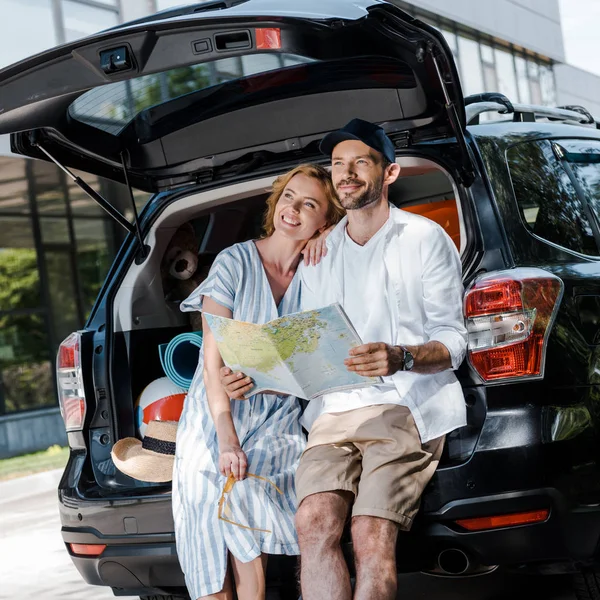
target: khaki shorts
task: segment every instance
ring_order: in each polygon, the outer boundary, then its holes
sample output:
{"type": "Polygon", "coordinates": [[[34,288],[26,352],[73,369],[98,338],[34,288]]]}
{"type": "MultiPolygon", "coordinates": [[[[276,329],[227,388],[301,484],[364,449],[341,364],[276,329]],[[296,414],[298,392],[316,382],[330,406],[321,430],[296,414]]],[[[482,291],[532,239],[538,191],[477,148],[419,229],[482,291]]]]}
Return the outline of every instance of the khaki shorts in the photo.
{"type": "Polygon", "coordinates": [[[352,492],[355,498],[351,516],[365,515],[383,518],[399,523],[401,529],[409,530],[419,507],[421,495],[437,468],[444,444],[445,435],[422,445],[413,417],[407,407],[390,404],[382,404],[339,413],[327,413],[320,416],[313,425],[309,435],[307,448],[301,458],[296,477],[296,491],[299,504],[309,495],[330,491],[344,490],[352,492]]]}

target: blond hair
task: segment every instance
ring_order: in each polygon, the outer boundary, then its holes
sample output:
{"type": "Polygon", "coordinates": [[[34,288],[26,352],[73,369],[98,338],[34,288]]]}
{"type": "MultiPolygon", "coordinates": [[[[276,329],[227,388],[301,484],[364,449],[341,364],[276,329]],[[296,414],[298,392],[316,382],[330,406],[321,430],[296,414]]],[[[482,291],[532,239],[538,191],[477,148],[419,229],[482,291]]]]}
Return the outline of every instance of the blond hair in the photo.
{"type": "Polygon", "coordinates": [[[267,207],[263,220],[263,238],[271,236],[274,231],[274,217],[276,206],[284,190],[294,176],[300,173],[313,178],[320,182],[324,189],[327,202],[326,227],[337,223],[345,215],[345,211],[338,199],[329,173],[324,167],[314,164],[302,164],[277,178],[272,185],[272,192],[266,201],[267,207]]]}

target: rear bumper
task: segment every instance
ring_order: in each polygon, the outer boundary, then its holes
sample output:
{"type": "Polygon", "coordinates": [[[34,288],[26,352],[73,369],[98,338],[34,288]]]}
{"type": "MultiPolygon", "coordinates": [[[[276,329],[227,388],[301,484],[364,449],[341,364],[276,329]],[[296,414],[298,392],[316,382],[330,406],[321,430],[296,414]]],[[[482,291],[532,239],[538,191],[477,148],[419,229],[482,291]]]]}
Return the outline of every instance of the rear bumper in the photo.
{"type": "Polygon", "coordinates": [[[185,593],[185,580],[178,561],[173,534],[161,537],[171,539],[162,541],[154,541],[148,536],[103,536],[96,531],[88,529],[78,530],[63,527],[62,535],[72,560],[84,580],[89,584],[112,587],[116,595],[140,595],[185,593]],[[69,543],[88,544],[105,544],[106,548],[99,557],[86,557],[75,555],[71,552],[69,543]]]}
{"type": "Polygon", "coordinates": [[[444,549],[459,549],[465,553],[473,565],[498,565],[533,568],[537,570],[551,572],[570,572],[597,559],[600,536],[600,507],[581,507],[571,510],[566,508],[564,498],[554,489],[537,489],[451,502],[436,513],[423,516],[410,533],[400,537],[398,548],[398,563],[401,570],[438,570],[437,558],[444,549]],[[456,524],[455,520],[480,516],[501,515],[536,510],[549,507],[550,513],[547,519],[540,523],[473,532],[468,531],[456,524]]]}
{"type": "MultiPolygon", "coordinates": [[[[437,471],[423,498],[422,510],[411,532],[400,536],[398,546],[398,566],[401,571],[434,570],[437,556],[443,549],[456,548],[467,554],[472,562],[484,565],[526,566],[548,571],[568,571],[597,560],[600,535],[600,473],[594,461],[598,448],[594,428],[586,427],[561,439],[555,436],[558,409],[530,406],[488,412],[481,431],[467,460],[448,463],[437,471]],[[469,533],[455,523],[457,519],[509,514],[545,508],[551,510],[548,519],[542,523],[469,533]]],[[[77,495],[78,465],[71,460],[61,484],[61,515],[64,542],[108,545],[98,558],[71,557],[83,577],[90,584],[110,586],[116,593],[144,595],[174,593],[184,589],[184,578],[177,560],[169,493],[156,496],[138,496],[120,499],[84,499],[77,495]]],[[[289,568],[274,557],[269,563],[269,582],[294,580],[294,564],[289,568]]]]}
{"type": "MultiPolygon", "coordinates": [[[[444,549],[459,549],[465,553],[473,566],[482,565],[526,566],[549,572],[567,572],[594,561],[600,536],[600,507],[579,508],[575,510],[566,509],[563,497],[553,488],[516,492],[456,501],[445,505],[437,514],[421,515],[412,532],[400,535],[397,552],[399,571],[438,571],[437,558],[444,549]],[[546,521],[535,524],[469,533],[454,523],[458,519],[482,515],[503,514],[526,511],[542,507],[550,508],[550,515],[546,521]]],[[[70,556],[85,581],[91,584],[112,587],[117,595],[137,594],[141,595],[179,593],[185,593],[184,577],[178,562],[173,534],[163,534],[159,536],[104,536],[92,529],[64,528],[62,532],[65,543],[106,544],[106,548],[98,558],[70,556]]],[[[275,556],[269,567],[271,583],[293,582],[294,565],[281,564],[275,556]]]]}

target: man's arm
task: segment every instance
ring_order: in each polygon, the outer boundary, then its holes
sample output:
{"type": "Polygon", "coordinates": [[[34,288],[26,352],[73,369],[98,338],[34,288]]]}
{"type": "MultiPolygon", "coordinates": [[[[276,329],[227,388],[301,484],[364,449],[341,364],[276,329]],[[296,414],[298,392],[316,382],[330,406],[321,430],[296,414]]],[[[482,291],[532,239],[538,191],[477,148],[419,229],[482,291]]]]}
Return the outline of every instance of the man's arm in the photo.
{"type": "MultiPolygon", "coordinates": [[[[435,227],[423,238],[422,259],[423,306],[426,317],[423,329],[429,341],[420,345],[403,345],[415,357],[412,372],[423,374],[433,374],[446,370],[458,368],[465,356],[467,335],[462,308],[463,296],[462,273],[459,255],[452,241],[441,228],[435,227]]],[[[365,376],[389,376],[403,369],[403,353],[402,346],[394,346],[380,342],[367,344],[354,348],[346,362],[347,368],[365,376]]]]}
{"type": "MultiPolygon", "coordinates": [[[[365,377],[384,376],[390,376],[403,369],[404,363],[404,352],[401,346],[394,346],[380,342],[365,344],[350,350],[350,357],[344,361],[348,369],[365,377]]],[[[422,374],[432,374],[453,368],[450,353],[444,344],[437,341],[431,341],[424,344],[415,346],[404,346],[413,356],[415,362],[411,371],[422,374]]]]}

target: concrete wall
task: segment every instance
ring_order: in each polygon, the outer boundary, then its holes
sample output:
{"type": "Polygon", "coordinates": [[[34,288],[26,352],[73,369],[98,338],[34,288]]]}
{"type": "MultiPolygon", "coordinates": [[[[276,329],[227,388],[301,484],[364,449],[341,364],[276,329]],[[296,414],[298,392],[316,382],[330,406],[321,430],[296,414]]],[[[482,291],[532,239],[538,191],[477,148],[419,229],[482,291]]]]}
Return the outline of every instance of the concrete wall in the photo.
{"type": "Polygon", "coordinates": [[[557,0],[420,0],[406,2],[416,7],[442,16],[472,28],[527,48],[560,62],[565,61],[565,56],[560,19],[559,4],[557,0]]]}
{"type": "Polygon", "coordinates": [[[62,418],[58,407],[8,415],[0,417],[0,459],[7,458],[46,449],[51,446],[56,444],[67,446],[67,438],[62,418]]]}
{"type": "MultiPolygon", "coordinates": [[[[154,0],[121,0],[120,6],[121,14],[121,21],[126,22],[152,14],[156,12],[155,4],[154,0]]],[[[182,0],[180,4],[186,4],[188,0],[182,0]]]]}
{"type": "Polygon", "coordinates": [[[555,65],[555,75],[557,98],[558,105],[575,104],[581,105],[588,109],[595,118],[600,121],[600,77],[586,71],[565,64],[555,65]]]}

